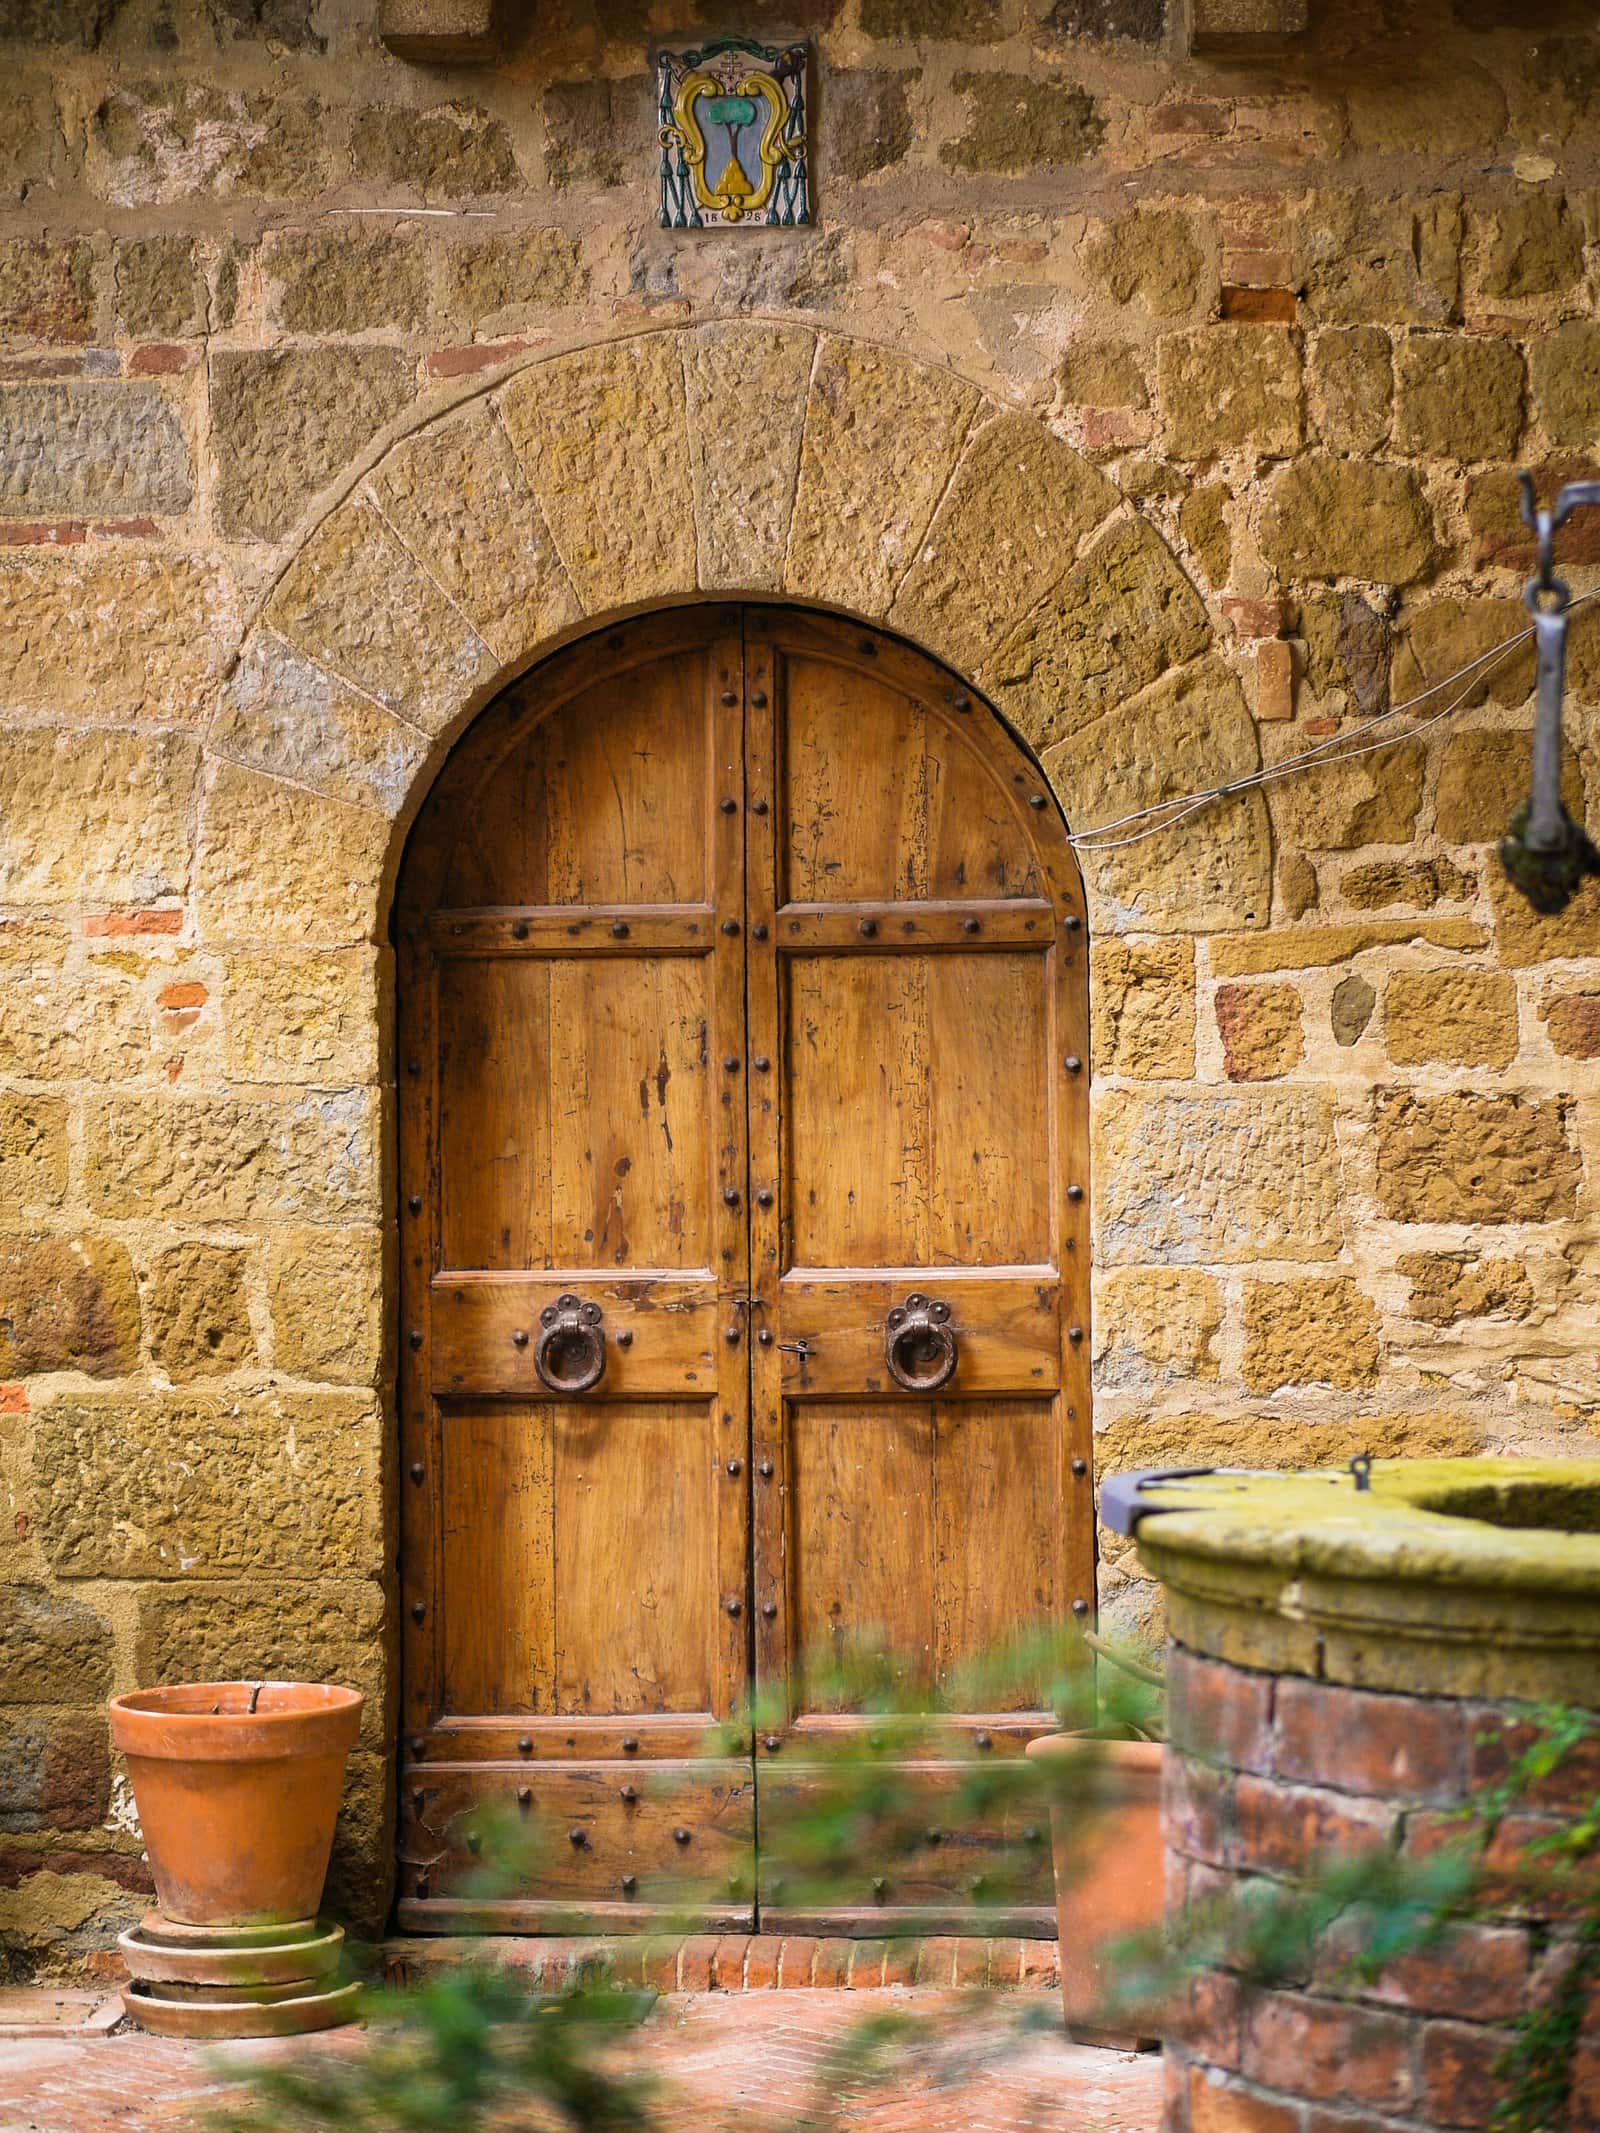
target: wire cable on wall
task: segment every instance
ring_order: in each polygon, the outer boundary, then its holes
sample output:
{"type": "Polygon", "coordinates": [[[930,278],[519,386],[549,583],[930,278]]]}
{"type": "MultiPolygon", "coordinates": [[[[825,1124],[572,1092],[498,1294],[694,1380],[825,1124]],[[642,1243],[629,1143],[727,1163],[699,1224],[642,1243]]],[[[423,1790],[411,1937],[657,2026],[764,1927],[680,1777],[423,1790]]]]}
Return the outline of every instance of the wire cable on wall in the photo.
{"type": "MultiPolygon", "coordinates": [[[[1427,730],[1458,710],[1493,673],[1536,636],[1531,627],[1507,639],[1405,701],[1283,761],[1195,793],[1166,799],[1070,836],[1070,843],[1081,853],[1114,851],[1166,832],[1217,801],[1263,787],[1308,769],[1352,760],[1394,746],[1427,730]],[[1462,680],[1467,684],[1447,705],[1403,730],[1369,742],[1364,737],[1421,706],[1462,680]]],[[[1600,597],[1600,586],[1572,598],[1569,612],[1574,612],[1600,597]]]]}

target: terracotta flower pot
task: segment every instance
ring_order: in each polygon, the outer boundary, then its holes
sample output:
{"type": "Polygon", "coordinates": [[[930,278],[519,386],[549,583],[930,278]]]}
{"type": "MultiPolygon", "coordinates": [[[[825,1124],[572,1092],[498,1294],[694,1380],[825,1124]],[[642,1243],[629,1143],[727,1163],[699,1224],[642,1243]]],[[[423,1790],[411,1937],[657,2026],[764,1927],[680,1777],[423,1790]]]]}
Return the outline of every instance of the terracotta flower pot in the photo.
{"type": "Polygon", "coordinates": [[[161,1912],[174,1923],[221,1927],[285,1923],[314,1918],[321,1900],[348,1753],[356,1738],[364,1698],[350,1688],[292,1683],[223,1682],[165,1687],[115,1697],[110,1704],[112,1740],[126,1758],[161,1912]]]}
{"type": "Polygon", "coordinates": [[[1066,2026],[1077,2041],[1137,2048],[1155,2040],[1132,2015],[1127,2027],[1107,2028],[1103,2019],[1108,1991],[1116,1982],[1106,1956],[1112,1943],[1158,1928],[1163,1917],[1164,1876],[1160,1797],[1163,1747],[1160,1742],[1098,1738],[1064,1732],[1034,1740],[1026,1751],[1031,1760],[1079,1759],[1081,1777],[1051,1809],[1061,1985],[1066,2026]]]}

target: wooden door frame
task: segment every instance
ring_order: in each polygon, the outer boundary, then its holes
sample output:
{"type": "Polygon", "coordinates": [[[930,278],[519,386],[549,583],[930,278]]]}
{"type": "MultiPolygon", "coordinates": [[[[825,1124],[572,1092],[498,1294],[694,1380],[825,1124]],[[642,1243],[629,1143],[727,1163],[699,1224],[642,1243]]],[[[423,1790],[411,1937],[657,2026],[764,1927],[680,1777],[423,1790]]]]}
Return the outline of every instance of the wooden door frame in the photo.
{"type": "MultiPolygon", "coordinates": [[[[1069,1138],[1053,1157],[1077,1189],[1063,1204],[1058,1245],[1062,1280],[1070,1262],[1082,1269],[1082,1307],[1061,1358],[1062,1399],[1076,1431],[1058,1496],[1063,1513],[1077,1491],[1087,1492],[1090,1538],[1085,1590],[1071,1595],[1074,1614],[1093,1616],[1095,1567],[1090,1313],[1088,904],[1062,810],[1043,765],[1016,729],[971,683],[909,639],[805,601],[749,596],[680,602],[597,626],[523,670],[467,726],[444,758],[406,839],[397,870],[391,921],[397,946],[396,986],[399,1279],[396,1284],[400,1474],[400,1765],[424,1752],[439,1676],[433,1628],[441,1582],[434,1521],[415,1480],[437,1465],[427,1321],[406,1323],[407,1288],[429,1280],[438,1246],[439,1180],[431,1160],[433,1092],[426,1087],[408,1098],[407,1085],[422,1078],[436,1038],[408,940],[407,913],[425,910],[440,889],[445,861],[428,834],[448,806],[469,738],[499,719],[507,752],[571,696],[618,671],[619,653],[636,665],[669,651],[687,636],[702,640],[708,614],[743,632],[749,618],[773,610],[815,625],[833,641],[851,631],[876,673],[924,697],[935,674],[945,706],[959,718],[964,736],[1007,791],[1067,928],[1052,1000],[1049,1048],[1053,1071],[1081,1094],[1051,1106],[1069,1138]],[[540,676],[537,708],[505,698],[540,676]]],[[[591,1733],[595,1753],[613,1753],[648,1725],[663,1752],[693,1752],[694,1721],[598,1719],[574,1721],[591,1733]]],[[[751,1658],[781,1649],[755,1587],[755,1558],[743,1557],[751,1658]]],[[[748,1443],[740,1449],[752,1481],[771,1452],[752,1385],[748,1443]]],[[[750,1515],[757,1533],[772,1516],[756,1486],[750,1515]]],[[[752,1001],[747,1051],[755,1052],[757,1002],[752,1001]]],[[[747,769],[739,814],[747,823],[751,802],[747,769]]],[[[724,1616],[725,1640],[741,1638],[744,1627],[724,1616]]],[[[751,877],[747,867],[744,903],[749,924],[751,877]]],[[[758,1281],[752,1232],[751,1288],[758,1281]]],[[[739,1190],[750,1197],[748,1163],[739,1190]]]]}

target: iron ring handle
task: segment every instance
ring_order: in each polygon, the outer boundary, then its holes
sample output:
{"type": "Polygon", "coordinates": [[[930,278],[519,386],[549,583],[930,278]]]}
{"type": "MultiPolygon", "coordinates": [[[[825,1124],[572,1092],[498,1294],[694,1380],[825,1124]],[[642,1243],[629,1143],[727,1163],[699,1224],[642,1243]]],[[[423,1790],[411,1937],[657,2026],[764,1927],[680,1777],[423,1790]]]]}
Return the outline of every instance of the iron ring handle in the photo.
{"type": "Polygon", "coordinates": [[[591,1391],[604,1375],[607,1359],[599,1305],[565,1293],[540,1313],[541,1329],[534,1346],[534,1363],[540,1379],[549,1391],[570,1397],[591,1391]]]}
{"type": "Polygon", "coordinates": [[[957,1366],[958,1345],[948,1304],[915,1292],[888,1312],[885,1331],[885,1359],[892,1378],[905,1390],[922,1393],[936,1392],[949,1382],[957,1366]]]}

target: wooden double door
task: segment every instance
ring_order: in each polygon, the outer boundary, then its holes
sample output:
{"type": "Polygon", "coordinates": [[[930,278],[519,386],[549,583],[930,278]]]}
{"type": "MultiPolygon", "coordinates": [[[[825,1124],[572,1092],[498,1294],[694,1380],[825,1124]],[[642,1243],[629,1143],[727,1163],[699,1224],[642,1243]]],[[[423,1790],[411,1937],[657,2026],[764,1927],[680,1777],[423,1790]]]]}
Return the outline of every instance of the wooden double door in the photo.
{"type": "Polygon", "coordinates": [[[957,679],[891,639],[795,609],[677,609],[586,640],[540,667],[484,712],[451,758],[411,838],[399,891],[403,1699],[399,1920],[408,1930],[642,1928],[689,1908],[708,1925],[877,1932],[888,1915],[947,1930],[996,1887],[985,1925],[1052,1931],[1044,1833],[1012,1826],[1001,1783],[981,1814],[969,1806],[973,1765],[1002,1771],[1050,1721],[1043,1678],[965,1687],[977,1656],[1087,1611],[1094,1593],[1088,1359],[1086,948],[1081,890],[1063,830],[1032,763],[957,679]],[[927,1826],[888,1857],[857,1856],[828,1900],[782,1882],[773,1832],[817,1786],[828,1748],[862,1730],[893,1760],[899,1720],[853,1708],[833,1665],[867,1640],[942,1715],[904,1754],[927,1826]],[[539,1836],[491,1895],[474,1894],[487,1829],[504,1819],[539,1836]],[[999,1849],[1021,1872],[988,1873],[999,1849]]]}

